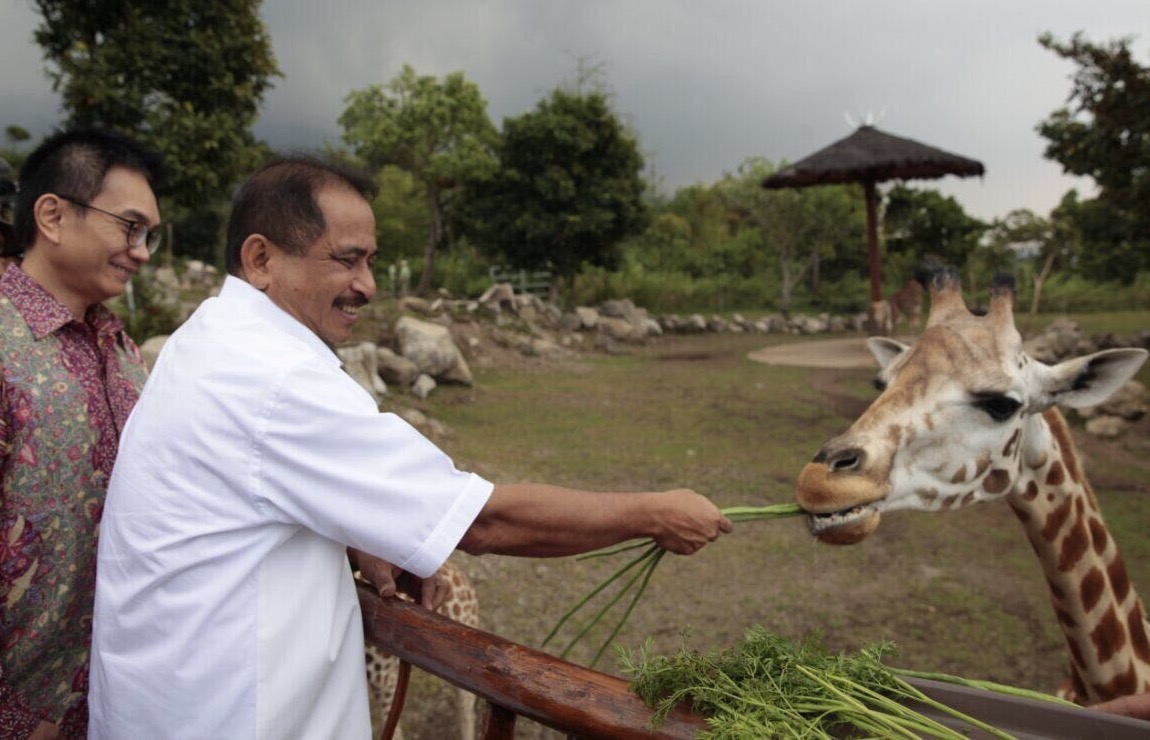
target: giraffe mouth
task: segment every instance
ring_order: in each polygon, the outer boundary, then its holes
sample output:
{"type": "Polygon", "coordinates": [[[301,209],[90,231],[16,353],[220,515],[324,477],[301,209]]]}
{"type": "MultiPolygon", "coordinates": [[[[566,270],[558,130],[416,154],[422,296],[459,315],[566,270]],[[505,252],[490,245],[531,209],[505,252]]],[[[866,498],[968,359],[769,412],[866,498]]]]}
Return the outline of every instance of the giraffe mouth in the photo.
{"type": "MultiPolygon", "coordinates": [[[[850,508],[827,513],[808,513],[808,526],[812,534],[819,537],[843,530],[856,528],[868,524],[872,519],[877,520],[879,514],[878,508],[872,504],[861,504],[850,508]]],[[[877,527],[877,521],[873,522],[877,527]]]]}

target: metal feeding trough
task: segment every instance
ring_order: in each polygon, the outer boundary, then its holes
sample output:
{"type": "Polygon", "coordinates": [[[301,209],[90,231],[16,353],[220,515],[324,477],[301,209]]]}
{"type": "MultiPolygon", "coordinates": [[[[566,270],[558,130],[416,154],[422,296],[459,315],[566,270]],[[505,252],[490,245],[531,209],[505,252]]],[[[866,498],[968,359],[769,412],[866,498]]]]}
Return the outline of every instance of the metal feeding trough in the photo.
{"type": "MultiPolygon", "coordinates": [[[[1145,740],[1150,737],[1150,722],[1118,715],[982,690],[928,679],[908,678],[908,682],[933,699],[1022,740],[1145,740]]],[[[913,709],[972,738],[990,738],[989,734],[960,723],[951,716],[919,703],[911,703],[913,709]]]]}

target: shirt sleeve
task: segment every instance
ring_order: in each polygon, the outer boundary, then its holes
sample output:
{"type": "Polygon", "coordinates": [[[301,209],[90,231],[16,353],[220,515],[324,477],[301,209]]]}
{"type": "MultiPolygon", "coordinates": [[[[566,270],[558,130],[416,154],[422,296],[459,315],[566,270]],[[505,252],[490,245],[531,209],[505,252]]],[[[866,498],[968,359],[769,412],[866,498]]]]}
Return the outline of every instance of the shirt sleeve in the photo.
{"type": "Polygon", "coordinates": [[[329,538],[376,555],[418,575],[429,576],[453,551],[491,494],[492,484],[472,473],[459,470],[444,452],[395,414],[380,413],[371,397],[350,378],[335,368],[316,362],[304,363],[284,376],[279,387],[270,391],[265,411],[257,426],[252,475],[260,499],[286,521],[297,522],[329,538]]]}

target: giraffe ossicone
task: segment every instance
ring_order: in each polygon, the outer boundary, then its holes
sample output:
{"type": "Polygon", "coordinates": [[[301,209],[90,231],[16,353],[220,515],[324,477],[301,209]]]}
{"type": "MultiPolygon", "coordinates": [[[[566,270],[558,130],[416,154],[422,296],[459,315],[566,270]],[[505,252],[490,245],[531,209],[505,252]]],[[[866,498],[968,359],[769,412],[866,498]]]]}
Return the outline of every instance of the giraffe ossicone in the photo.
{"type": "Polygon", "coordinates": [[[1028,357],[1013,319],[1013,282],[996,280],[987,314],[976,315],[966,308],[954,270],[939,270],[930,280],[931,305],[926,327],[912,347],[880,336],[868,341],[880,368],[877,384],[883,391],[846,432],[828,441],[800,474],[796,488],[797,501],[809,512],[809,528],[818,539],[833,544],[855,544],[876,531],[884,514],[897,510],[946,511],[983,501],[1004,499],[1018,517],[1046,574],[1052,603],[1071,654],[1071,697],[1085,705],[1150,690],[1150,627],[1078,458],[1069,428],[1057,405],[1075,408],[1099,404],[1131,379],[1149,355],[1142,349],[1111,349],[1048,365],[1028,357]]]}

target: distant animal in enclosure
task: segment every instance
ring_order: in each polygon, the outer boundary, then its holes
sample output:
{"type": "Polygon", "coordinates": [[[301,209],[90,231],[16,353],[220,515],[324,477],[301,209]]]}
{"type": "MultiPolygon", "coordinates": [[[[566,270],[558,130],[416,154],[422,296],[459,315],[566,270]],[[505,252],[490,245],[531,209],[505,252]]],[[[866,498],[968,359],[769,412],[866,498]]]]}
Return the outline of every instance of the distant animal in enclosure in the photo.
{"type": "Polygon", "coordinates": [[[1150,690],[1150,627],[1116,545],[1107,530],[1093,492],[1084,475],[1067,423],[1055,404],[1079,408],[1099,404],[1129,381],[1149,354],[1143,349],[1110,349],[1048,366],[1027,356],[1013,318],[1013,283],[997,279],[986,316],[975,316],[966,308],[955,271],[941,270],[930,281],[931,305],[926,327],[913,347],[881,336],[868,340],[879,363],[881,394],[845,433],[827,442],[799,476],[797,500],[809,513],[811,532],[827,543],[852,544],[874,533],[885,513],[898,510],[945,511],[982,501],[1004,499],[1018,517],[1046,573],[1053,606],[1070,651],[1071,678],[1064,694],[1080,703],[1089,704],[1150,690]]]}
{"type": "MultiPolygon", "coordinates": [[[[378,718],[381,728],[388,715],[395,697],[400,670],[400,659],[367,643],[366,648],[366,660],[369,695],[373,718],[378,718]]],[[[449,561],[438,573],[450,583],[450,594],[439,609],[439,613],[462,624],[475,628],[479,627],[479,604],[477,592],[465,572],[449,561]]],[[[460,740],[475,740],[475,695],[462,689],[456,689],[456,705],[458,717],[460,740]]],[[[402,739],[402,732],[398,727],[392,737],[402,739]]]]}
{"type": "Polygon", "coordinates": [[[921,325],[921,317],[924,289],[919,281],[915,279],[911,279],[897,292],[890,296],[889,302],[892,332],[897,332],[904,323],[910,331],[918,331],[921,325]]]}

